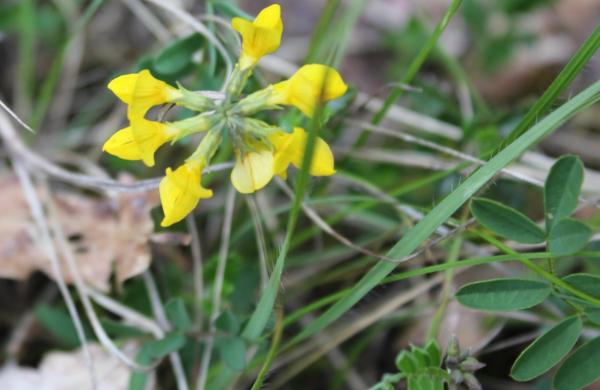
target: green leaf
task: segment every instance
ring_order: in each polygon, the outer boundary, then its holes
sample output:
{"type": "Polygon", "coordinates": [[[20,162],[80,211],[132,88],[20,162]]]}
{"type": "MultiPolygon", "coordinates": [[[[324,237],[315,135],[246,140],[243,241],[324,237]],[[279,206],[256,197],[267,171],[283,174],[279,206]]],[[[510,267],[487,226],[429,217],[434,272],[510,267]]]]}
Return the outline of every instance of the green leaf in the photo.
{"type": "Polygon", "coordinates": [[[471,205],[471,211],[479,223],[500,236],[522,243],[534,244],[543,242],[545,239],[545,232],[526,216],[518,211],[502,204],[488,199],[479,198],[475,198],[471,205]]]}
{"type": "Polygon", "coordinates": [[[600,378],[600,364],[597,363],[600,361],[600,337],[597,337],[582,346],[578,349],[570,356],[566,360],[558,370],[555,376],[553,384],[553,389],[560,390],[574,390],[581,389],[593,383],[600,378]]]}
{"type": "Polygon", "coordinates": [[[173,332],[168,334],[162,339],[153,341],[146,344],[144,346],[147,350],[147,354],[153,359],[159,359],[164,357],[170,353],[177,351],[185,345],[185,337],[181,333],[177,332],[173,332]]]}
{"type": "Polygon", "coordinates": [[[592,274],[586,273],[577,273],[566,276],[562,279],[573,287],[593,297],[600,299],[600,276],[592,274]]]}
{"type": "MultiPolygon", "coordinates": [[[[541,120],[528,130],[515,141],[510,144],[477,170],[436,206],[420,221],[405,234],[386,255],[388,258],[402,259],[409,255],[434,233],[437,228],[449,218],[469,199],[501,170],[530,147],[551,133],[561,124],[576,113],[594,103],[600,99],[600,81],[595,83],[541,120]]],[[[317,333],[341,317],[374,288],[380,284],[388,275],[398,267],[398,262],[380,261],[375,265],[337,302],[330,307],[300,332],[289,344],[295,344],[317,333]]]]}
{"type": "Polygon", "coordinates": [[[585,310],[585,314],[586,314],[590,322],[594,323],[596,325],[600,325],[600,309],[596,308],[586,308],[585,310]]]}
{"type": "Polygon", "coordinates": [[[431,364],[433,366],[439,367],[441,364],[441,351],[438,344],[436,340],[430,340],[425,347],[425,349],[428,353],[431,364]]]}
{"type": "Polygon", "coordinates": [[[406,351],[402,351],[396,358],[396,366],[399,370],[401,372],[408,375],[416,372],[418,368],[417,363],[410,352],[406,351]]]}
{"type": "Polygon", "coordinates": [[[420,368],[424,368],[432,365],[431,359],[430,361],[428,354],[425,349],[418,347],[413,346],[412,349],[412,354],[415,358],[417,361],[420,368]]]}
{"type": "Polygon", "coordinates": [[[545,283],[531,280],[521,279],[507,279],[495,279],[472,283],[464,286],[456,293],[457,300],[463,305],[474,309],[494,311],[508,311],[526,309],[534,306],[544,301],[552,291],[550,285],[545,283]]]}
{"type": "Polygon", "coordinates": [[[511,377],[518,381],[529,381],[543,374],[555,365],[565,356],[566,356],[576,343],[582,330],[582,323],[580,317],[574,316],[564,320],[553,327],[540,336],[534,341],[522,352],[514,363],[511,369],[511,377]]]}
{"type": "Polygon", "coordinates": [[[569,155],[560,158],[552,167],[546,181],[544,189],[544,204],[546,224],[547,231],[550,232],[557,223],[564,218],[569,217],[576,208],[583,181],[584,169],[583,165],[579,157],[573,155],[569,155]]]}
{"type": "MultiPolygon", "coordinates": [[[[154,361],[162,358],[170,353],[178,350],[185,345],[185,338],[182,334],[175,332],[166,335],[163,339],[151,341],[144,344],[140,349],[136,357],[137,364],[148,365],[154,361]]],[[[129,390],[145,390],[148,379],[148,372],[135,372],[130,376],[129,386],[129,390]]]]}
{"type": "Polygon", "coordinates": [[[192,62],[192,55],[204,45],[204,38],[199,34],[192,34],[191,36],[178,40],[160,52],[155,58],[153,62],[153,69],[159,76],[166,77],[177,77],[184,72],[185,72],[192,62]]]}
{"type": "Polygon", "coordinates": [[[102,318],[100,321],[102,325],[110,336],[113,338],[124,338],[141,337],[145,335],[141,330],[135,327],[123,324],[123,323],[106,318],[102,318]]]}
{"type": "Polygon", "coordinates": [[[246,362],[245,358],[246,354],[246,345],[243,339],[239,337],[223,337],[216,340],[216,347],[223,362],[230,368],[235,371],[242,371],[246,366],[246,362]]]}
{"type": "Polygon", "coordinates": [[[171,299],[171,300],[165,304],[165,312],[167,317],[172,325],[178,330],[182,332],[186,332],[190,330],[192,326],[192,322],[186,309],[182,298],[178,298],[171,299]]]}
{"type": "Polygon", "coordinates": [[[592,233],[591,229],[585,224],[583,222],[569,218],[565,218],[554,225],[548,236],[548,248],[555,256],[563,256],[572,254],[578,252],[586,246],[591,237],[592,233]]]}
{"type": "Polygon", "coordinates": [[[254,19],[253,16],[245,12],[238,7],[233,4],[221,1],[213,1],[212,4],[217,12],[224,15],[232,18],[235,17],[239,17],[250,20],[254,19]]]}
{"type": "Polygon", "coordinates": [[[43,327],[51,333],[64,346],[68,348],[75,348],[81,344],[72,320],[66,309],[54,307],[44,304],[39,304],[34,308],[34,313],[37,319],[43,327]]]}
{"type": "Polygon", "coordinates": [[[240,329],[240,324],[238,318],[231,311],[227,310],[220,314],[215,323],[216,328],[231,335],[237,335],[240,329]]]}

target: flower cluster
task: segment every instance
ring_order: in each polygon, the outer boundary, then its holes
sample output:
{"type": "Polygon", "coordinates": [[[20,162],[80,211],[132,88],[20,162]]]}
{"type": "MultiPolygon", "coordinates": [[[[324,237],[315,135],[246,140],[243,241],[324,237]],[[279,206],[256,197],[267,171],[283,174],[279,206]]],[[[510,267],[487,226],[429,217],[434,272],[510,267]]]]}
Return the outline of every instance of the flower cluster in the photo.
{"type": "MultiPolygon", "coordinates": [[[[290,78],[243,97],[241,91],[261,57],[273,52],[279,48],[283,29],[279,5],[274,4],[261,11],[253,21],[237,18],[232,19],[232,27],[242,36],[242,46],[239,61],[226,83],[224,99],[216,101],[178,85],[174,87],[153,77],[148,70],[120,76],[110,82],[108,88],[128,106],[129,126],[118,131],[107,140],[102,150],[126,160],[140,160],[153,167],[155,151],[167,142],[175,142],[191,134],[206,132],[196,150],[175,170],[168,168],[159,188],[164,217],[160,226],[168,226],[181,220],[195,208],[200,200],[211,197],[213,192],[201,185],[202,172],[218,149],[226,131],[232,142],[236,161],[230,177],[234,187],[241,193],[252,193],[266,186],[275,175],[285,178],[290,164],[298,168],[302,163],[307,137],[305,130],[296,126],[291,133],[251,117],[255,113],[284,105],[296,107],[307,116],[312,117],[318,104],[342,96],[348,88],[336,70],[320,64],[304,65],[290,78]],[[145,117],[152,107],[168,103],[178,105],[200,113],[196,116],[175,122],[152,121],[145,117]]],[[[335,172],[333,155],[327,143],[322,138],[317,138],[309,171],[313,176],[328,176],[335,172]]]]}

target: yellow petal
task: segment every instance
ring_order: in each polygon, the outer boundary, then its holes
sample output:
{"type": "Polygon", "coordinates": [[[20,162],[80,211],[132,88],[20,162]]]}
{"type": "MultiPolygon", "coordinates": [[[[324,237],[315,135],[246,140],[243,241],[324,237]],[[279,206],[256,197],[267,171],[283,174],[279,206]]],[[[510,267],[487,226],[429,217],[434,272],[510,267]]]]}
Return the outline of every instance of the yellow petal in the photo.
{"type": "Polygon", "coordinates": [[[166,83],[153,77],[151,73],[147,70],[143,70],[138,73],[138,76],[131,94],[131,101],[129,102],[128,117],[144,117],[146,113],[151,107],[169,102],[175,100],[179,95],[177,90],[166,83]]]}
{"type": "Polygon", "coordinates": [[[134,74],[130,74],[122,75],[114,79],[108,84],[108,88],[121,100],[126,104],[130,104],[132,99],[133,91],[138,78],[138,74],[136,73],[134,74]]]}
{"type": "Polygon", "coordinates": [[[154,166],[155,162],[154,155],[158,148],[173,138],[173,135],[169,133],[167,126],[163,123],[147,120],[141,117],[133,117],[131,120],[131,132],[134,140],[139,150],[141,160],[148,166],[154,166]]]}
{"type": "Polygon", "coordinates": [[[246,153],[242,156],[238,155],[233,169],[231,175],[231,179],[234,186],[240,193],[252,193],[266,186],[273,177],[273,156],[271,152],[267,150],[261,150],[261,151],[246,153]]]}
{"type": "Polygon", "coordinates": [[[288,133],[281,131],[277,131],[269,136],[269,140],[275,149],[273,168],[274,173],[285,179],[287,176],[287,169],[292,160],[293,146],[293,134],[288,133]]]}
{"type": "Polygon", "coordinates": [[[278,4],[274,4],[260,11],[253,23],[242,18],[232,18],[232,28],[240,33],[242,37],[242,52],[240,58],[240,68],[245,69],[255,65],[261,57],[273,52],[279,48],[283,29],[280,7],[278,4]]]}
{"type": "MultiPolygon", "coordinates": [[[[301,169],[303,161],[308,134],[302,128],[296,127],[292,134],[288,134],[284,136],[279,135],[279,140],[271,141],[276,149],[274,169],[278,175],[281,171],[285,171],[290,163],[296,167],[301,169]]],[[[314,147],[309,173],[314,176],[329,176],[335,174],[333,153],[327,143],[322,138],[317,137],[314,147]]]]}
{"type": "Polygon", "coordinates": [[[320,103],[340,97],[347,91],[347,86],[344,82],[339,73],[333,68],[318,64],[310,64],[302,67],[288,80],[273,85],[274,92],[269,101],[272,104],[283,104],[295,106],[303,112],[306,116],[312,117],[316,106],[320,103]]]}
{"type": "Polygon", "coordinates": [[[103,151],[125,160],[142,160],[140,149],[136,141],[135,141],[131,127],[126,127],[113,134],[103,145],[103,151]]]}
{"type": "Polygon", "coordinates": [[[201,187],[201,175],[202,165],[194,164],[184,164],[174,171],[169,168],[166,171],[166,175],[161,181],[159,188],[162,208],[165,216],[160,225],[166,227],[180,221],[188,215],[197,205],[200,199],[210,198],[213,194],[211,190],[201,187]]]}

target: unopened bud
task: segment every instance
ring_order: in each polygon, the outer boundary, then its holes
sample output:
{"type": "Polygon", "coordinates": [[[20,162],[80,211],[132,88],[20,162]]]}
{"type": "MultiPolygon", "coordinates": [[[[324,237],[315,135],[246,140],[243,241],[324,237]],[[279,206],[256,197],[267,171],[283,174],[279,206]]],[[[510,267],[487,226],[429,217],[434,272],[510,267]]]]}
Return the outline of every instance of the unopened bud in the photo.
{"type": "Polygon", "coordinates": [[[467,387],[470,390],[482,390],[482,386],[474,375],[470,373],[464,373],[464,383],[467,387]]]}
{"type": "Polygon", "coordinates": [[[459,364],[461,371],[474,372],[486,366],[485,365],[485,364],[479,361],[473,357],[467,357],[466,359],[459,364]]]}

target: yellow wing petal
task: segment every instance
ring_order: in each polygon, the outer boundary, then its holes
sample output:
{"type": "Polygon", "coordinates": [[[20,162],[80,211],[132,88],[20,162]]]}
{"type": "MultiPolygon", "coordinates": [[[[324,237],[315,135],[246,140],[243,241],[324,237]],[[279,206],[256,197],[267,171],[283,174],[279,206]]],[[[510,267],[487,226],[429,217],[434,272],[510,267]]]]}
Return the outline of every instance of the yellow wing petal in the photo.
{"type": "Polygon", "coordinates": [[[168,167],[166,171],[166,175],[161,181],[159,188],[162,208],[165,216],[160,225],[166,227],[180,221],[188,215],[197,205],[200,199],[208,198],[213,195],[212,191],[201,186],[201,167],[185,164],[173,171],[168,167]]]}
{"type": "Polygon", "coordinates": [[[310,64],[302,67],[288,80],[273,85],[273,93],[269,100],[270,104],[281,104],[292,105],[298,108],[307,116],[312,117],[316,106],[320,103],[340,97],[347,91],[347,87],[340,75],[335,69],[319,64],[310,64]]]}
{"type": "Polygon", "coordinates": [[[166,125],[160,122],[150,121],[140,117],[133,117],[131,120],[131,126],[133,137],[140,151],[140,159],[148,166],[154,166],[155,162],[154,155],[156,153],[157,149],[170,140],[171,136],[167,134],[166,125]]]}
{"type": "MultiPolygon", "coordinates": [[[[328,144],[321,138],[317,137],[314,147],[309,173],[314,176],[329,176],[335,174],[334,163],[334,156],[328,144]]],[[[295,167],[300,168],[302,167],[306,144],[307,139],[307,135],[303,128],[294,128],[293,139],[293,152],[290,154],[291,162],[295,167]]]]}
{"type": "Polygon", "coordinates": [[[141,152],[139,147],[133,136],[133,133],[131,127],[126,127],[113,134],[103,145],[103,151],[125,160],[141,160],[141,152]]]}
{"type": "Polygon", "coordinates": [[[269,140],[275,149],[273,164],[273,170],[275,174],[280,176],[285,179],[287,176],[286,172],[289,165],[292,161],[293,145],[293,134],[290,134],[283,131],[277,131],[269,136],[269,140]]]}
{"type": "Polygon", "coordinates": [[[238,156],[233,170],[231,174],[231,179],[234,186],[240,193],[252,193],[266,186],[273,177],[273,156],[271,152],[267,150],[247,153],[242,157],[238,156]]]}
{"type": "Polygon", "coordinates": [[[138,74],[136,73],[134,74],[130,74],[122,75],[114,79],[108,84],[108,88],[121,100],[126,104],[130,104],[132,99],[133,91],[138,78],[138,74]]]}

